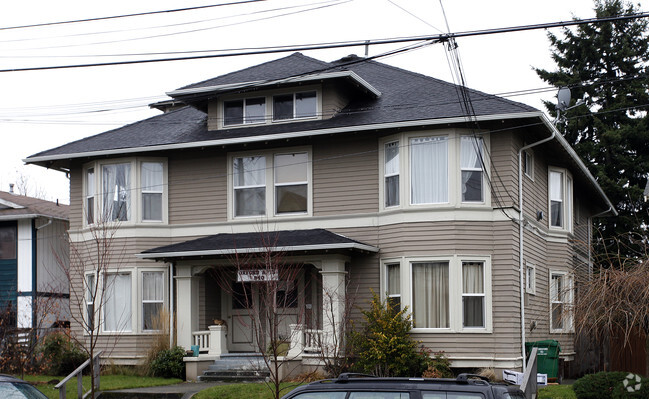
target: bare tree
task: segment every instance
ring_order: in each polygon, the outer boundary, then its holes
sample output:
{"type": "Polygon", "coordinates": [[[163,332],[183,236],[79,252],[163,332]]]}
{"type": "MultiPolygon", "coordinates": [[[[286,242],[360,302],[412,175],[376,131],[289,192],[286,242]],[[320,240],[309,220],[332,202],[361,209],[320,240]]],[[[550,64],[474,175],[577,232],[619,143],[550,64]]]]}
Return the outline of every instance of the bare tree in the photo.
{"type": "MultiPolygon", "coordinates": [[[[120,276],[120,270],[125,260],[125,248],[123,242],[115,238],[119,227],[119,221],[103,222],[99,221],[86,231],[78,232],[74,240],[70,239],[69,259],[57,254],[58,262],[70,287],[70,317],[72,322],[69,337],[80,346],[90,359],[94,358],[99,349],[113,349],[120,334],[107,335],[101,334],[102,328],[112,331],[121,331],[130,321],[130,305],[121,307],[114,304],[118,297],[115,292],[120,276]],[[110,320],[106,317],[107,309],[110,314],[110,320]]],[[[99,371],[94,369],[95,364],[92,360],[89,365],[91,378],[91,396],[95,394],[95,378],[99,371]]]]}
{"type": "Polygon", "coordinates": [[[245,326],[252,336],[248,337],[256,351],[260,354],[265,366],[269,371],[269,379],[266,383],[276,399],[280,399],[282,391],[281,383],[285,381],[285,369],[293,359],[288,356],[288,351],[294,335],[302,332],[290,330],[289,324],[299,324],[303,323],[304,313],[298,302],[301,292],[298,282],[302,272],[302,265],[287,262],[283,252],[276,250],[277,235],[273,233],[260,232],[258,248],[262,248],[261,252],[249,253],[244,250],[237,251],[230,259],[236,274],[234,284],[232,274],[225,271],[215,272],[215,277],[222,289],[231,294],[235,306],[240,309],[240,313],[233,316],[233,321],[245,326]]]}

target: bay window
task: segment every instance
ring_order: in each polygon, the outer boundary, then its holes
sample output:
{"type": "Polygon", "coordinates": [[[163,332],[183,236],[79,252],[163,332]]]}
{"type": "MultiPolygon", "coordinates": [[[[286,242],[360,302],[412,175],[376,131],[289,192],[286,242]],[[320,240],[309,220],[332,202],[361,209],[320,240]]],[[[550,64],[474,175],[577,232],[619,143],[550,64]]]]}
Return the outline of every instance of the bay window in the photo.
{"type": "Polygon", "coordinates": [[[410,144],[411,204],[422,204],[445,203],[449,200],[448,189],[449,185],[448,174],[448,137],[444,136],[414,138],[410,140],[410,144]]]}
{"type": "Polygon", "coordinates": [[[461,136],[460,157],[462,202],[483,202],[483,160],[482,156],[483,150],[483,143],[481,137],[469,136],[461,136]]]}
{"type": "Polygon", "coordinates": [[[485,300],[484,277],[484,265],[480,262],[462,262],[462,287],[463,327],[472,327],[485,328],[485,300]]]}
{"type": "Polygon", "coordinates": [[[550,227],[562,229],[570,231],[572,228],[572,195],[573,197],[572,179],[565,169],[550,168],[548,175],[548,191],[550,214],[550,227]]]}
{"type": "Polygon", "coordinates": [[[396,312],[401,311],[401,292],[400,263],[391,263],[386,265],[386,277],[387,297],[388,303],[392,309],[396,312]]]}
{"type": "Polygon", "coordinates": [[[142,272],[142,331],[158,330],[162,327],[161,323],[165,321],[160,319],[161,313],[163,309],[164,301],[164,272],[142,272]]]}
{"type": "Polygon", "coordinates": [[[385,144],[384,148],[385,152],[384,172],[385,182],[385,208],[399,205],[399,171],[400,167],[399,150],[399,142],[392,142],[385,144]]]}
{"type": "Polygon", "coordinates": [[[310,179],[311,174],[310,159],[310,152],[303,151],[282,151],[242,156],[235,156],[231,158],[231,208],[233,217],[248,217],[269,215],[276,216],[308,214],[311,205],[310,192],[311,188],[310,179]]]}
{"type": "Polygon", "coordinates": [[[85,291],[86,319],[86,328],[88,332],[94,331],[95,325],[95,310],[94,303],[96,295],[96,282],[94,274],[87,274],[85,277],[85,281],[86,287],[85,291]]]}
{"type": "Polygon", "coordinates": [[[420,328],[449,328],[449,266],[448,262],[417,262],[412,264],[413,298],[413,327],[420,328]]]}
{"type": "Polygon", "coordinates": [[[104,280],[104,331],[109,332],[128,332],[132,331],[131,277],[131,273],[106,273],[104,280]]]}
{"type": "Polygon", "coordinates": [[[102,213],[104,221],[126,221],[130,220],[131,185],[131,163],[115,164],[103,165],[102,170],[103,211],[102,213]]]}
{"type": "Polygon", "coordinates": [[[95,191],[95,177],[94,168],[88,168],[86,172],[86,195],[85,208],[86,218],[87,224],[93,224],[95,221],[94,214],[95,191]]]}
{"type": "Polygon", "coordinates": [[[162,221],[163,179],[163,162],[141,162],[141,178],[142,186],[141,190],[142,196],[142,220],[151,221],[162,221]]]}

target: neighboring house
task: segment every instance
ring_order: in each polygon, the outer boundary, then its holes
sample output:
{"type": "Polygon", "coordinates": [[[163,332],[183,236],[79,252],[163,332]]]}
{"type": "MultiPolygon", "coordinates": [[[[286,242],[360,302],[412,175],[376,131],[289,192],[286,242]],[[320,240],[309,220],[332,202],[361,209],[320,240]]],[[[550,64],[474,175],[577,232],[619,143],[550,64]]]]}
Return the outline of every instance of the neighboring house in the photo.
{"type": "Polygon", "coordinates": [[[8,192],[0,191],[0,315],[5,316],[9,323],[3,327],[25,329],[59,327],[69,323],[69,285],[66,273],[68,256],[68,205],[52,202],[8,192]]]}
{"type": "Polygon", "coordinates": [[[120,337],[110,354],[114,361],[132,362],[142,358],[150,343],[152,315],[165,306],[175,314],[177,342],[188,349],[196,341],[212,354],[251,351],[249,324],[238,323],[236,296],[256,287],[231,274],[234,295],[222,289],[210,270],[232,270],[231,257],[234,253],[263,251],[260,230],[274,232],[274,248],[303,269],[298,282],[287,282],[285,296],[293,290],[298,297],[296,314],[309,313],[309,332],[331,328],[323,321],[323,290],[334,287],[340,293],[333,308],[342,311],[346,283],[357,291],[356,305],[366,306],[373,290],[413,313],[412,336],[434,351],[444,351],[455,367],[522,368],[524,341],[558,339],[565,361],[575,360],[572,318],[570,314],[576,271],[587,273],[591,265],[589,246],[592,216],[615,210],[585,166],[542,112],[523,104],[460,87],[423,75],[353,56],[328,63],[298,53],[168,92],[173,100],[153,105],[164,114],[30,156],[26,162],[71,173],[71,239],[80,244],[102,217],[120,222],[114,240],[124,244],[129,254],[125,266],[108,271],[104,279],[114,284],[115,299],[109,298],[98,327],[109,343],[120,337]],[[215,319],[226,322],[212,327],[215,319]]]}

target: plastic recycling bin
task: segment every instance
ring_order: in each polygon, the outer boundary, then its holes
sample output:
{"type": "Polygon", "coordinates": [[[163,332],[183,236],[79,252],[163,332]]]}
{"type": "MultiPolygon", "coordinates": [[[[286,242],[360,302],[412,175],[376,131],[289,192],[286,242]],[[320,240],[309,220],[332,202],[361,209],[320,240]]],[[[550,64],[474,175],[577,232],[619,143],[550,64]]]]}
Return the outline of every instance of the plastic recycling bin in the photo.
{"type": "Polygon", "coordinates": [[[537,371],[541,374],[547,374],[548,379],[553,380],[557,380],[559,377],[559,354],[561,349],[558,341],[554,340],[541,340],[543,341],[526,342],[526,354],[529,360],[529,358],[532,348],[537,347],[537,371]]]}

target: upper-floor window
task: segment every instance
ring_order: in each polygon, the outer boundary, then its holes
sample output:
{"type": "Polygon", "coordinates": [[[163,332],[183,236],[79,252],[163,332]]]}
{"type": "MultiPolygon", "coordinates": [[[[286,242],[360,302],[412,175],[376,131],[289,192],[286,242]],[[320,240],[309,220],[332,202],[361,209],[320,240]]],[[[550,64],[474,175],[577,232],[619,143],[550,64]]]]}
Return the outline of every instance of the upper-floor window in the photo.
{"type": "Polygon", "coordinates": [[[142,160],[133,159],[121,162],[98,162],[90,164],[85,170],[84,191],[84,211],[86,225],[104,222],[163,222],[166,217],[166,162],[157,160],[142,160]]]}
{"type": "Polygon", "coordinates": [[[414,138],[410,140],[410,168],[411,178],[410,182],[411,190],[411,204],[421,204],[446,203],[449,201],[448,162],[448,136],[434,136],[428,137],[414,138]]]}
{"type": "Polygon", "coordinates": [[[522,152],[521,156],[522,166],[523,173],[530,179],[534,179],[534,160],[532,151],[529,149],[522,152]]]}
{"type": "Polygon", "coordinates": [[[461,178],[461,184],[462,202],[483,202],[483,155],[483,141],[481,137],[471,136],[461,136],[460,158],[461,178]]]}
{"type": "Polygon", "coordinates": [[[224,125],[234,125],[243,124],[262,123],[265,121],[266,107],[265,97],[260,97],[258,98],[249,98],[237,100],[224,101],[224,125]]]}
{"type": "Polygon", "coordinates": [[[273,153],[267,153],[232,157],[232,213],[234,217],[273,215],[305,214],[309,212],[310,206],[310,156],[308,151],[285,152],[280,151],[273,153]]]}
{"type": "Polygon", "coordinates": [[[316,91],[310,91],[308,92],[292,93],[273,96],[273,120],[276,121],[303,118],[315,117],[317,110],[316,91]]]}
{"type": "Polygon", "coordinates": [[[16,259],[17,255],[17,229],[15,224],[6,224],[4,225],[0,224],[0,260],[16,259]]]}
{"type": "Polygon", "coordinates": [[[385,159],[384,166],[385,188],[385,207],[395,206],[399,205],[399,171],[400,167],[399,152],[399,141],[387,143],[385,145],[385,159]]]}
{"type": "Polygon", "coordinates": [[[554,228],[558,228],[570,231],[572,228],[571,217],[572,219],[572,179],[565,169],[550,168],[549,173],[548,191],[550,214],[550,226],[554,228]]]}

